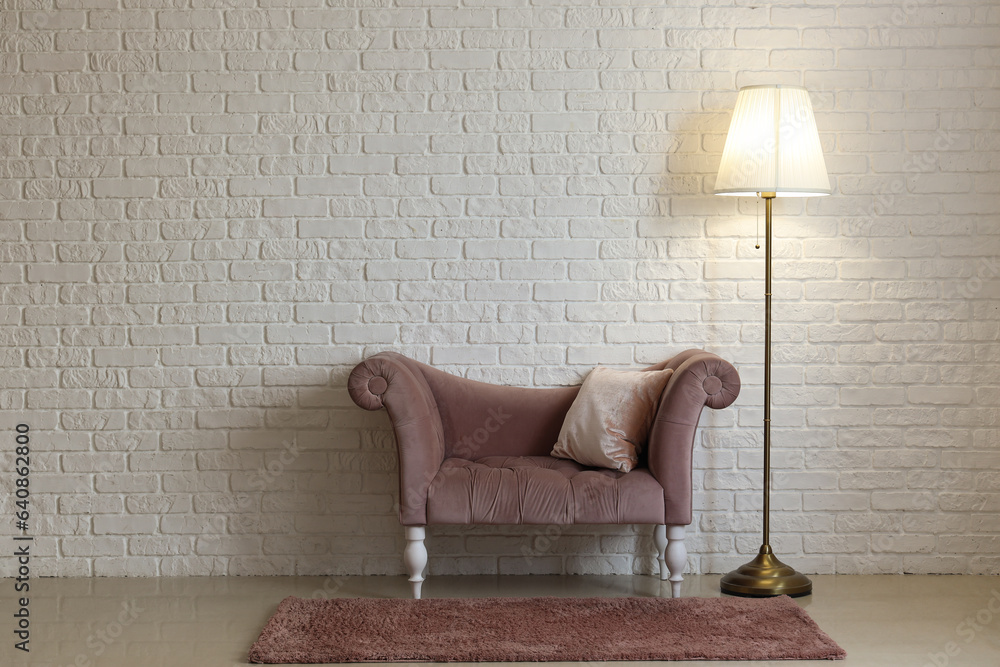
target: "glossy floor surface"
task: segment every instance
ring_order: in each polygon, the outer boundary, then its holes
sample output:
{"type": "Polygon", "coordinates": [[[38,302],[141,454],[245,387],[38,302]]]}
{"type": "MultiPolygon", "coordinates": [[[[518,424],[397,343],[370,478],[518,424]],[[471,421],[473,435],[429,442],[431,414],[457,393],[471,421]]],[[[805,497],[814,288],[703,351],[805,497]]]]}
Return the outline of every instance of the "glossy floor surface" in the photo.
{"type": "MultiPolygon", "coordinates": [[[[1,581],[3,605],[0,620],[0,665],[100,667],[223,666],[246,664],[246,652],[281,599],[290,595],[305,597],[408,597],[409,586],[403,577],[246,577],[218,578],[110,579],[43,579],[30,582],[30,654],[14,650],[15,605],[13,580],[1,581]]],[[[797,599],[817,623],[848,652],[844,667],[1000,667],[1000,579],[993,577],[951,576],[816,576],[813,595],[797,599]]],[[[520,577],[430,577],[424,587],[425,597],[540,596],[652,596],[667,593],[669,587],[650,576],[552,576],[520,577]]],[[[683,589],[684,596],[718,597],[718,576],[688,576],[683,589]]],[[[825,664],[805,661],[724,663],[700,661],[674,664],[708,665],[779,665],[786,667],[825,664]]]]}

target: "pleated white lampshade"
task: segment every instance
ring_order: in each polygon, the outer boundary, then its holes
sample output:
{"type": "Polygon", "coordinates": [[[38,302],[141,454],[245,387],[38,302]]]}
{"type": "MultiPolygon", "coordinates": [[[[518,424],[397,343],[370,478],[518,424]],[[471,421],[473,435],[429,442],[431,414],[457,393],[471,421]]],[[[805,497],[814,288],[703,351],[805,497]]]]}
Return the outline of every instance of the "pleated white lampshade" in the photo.
{"type": "Polygon", "coordinates": [[[805,88],[783,85],[763,85],[740,88],[726,142],[714,192],[719,195],[752,196],[758,193],[775,193],[779,197],[803,197],[830,194],[831,189],[809,95],[805,88]]]}

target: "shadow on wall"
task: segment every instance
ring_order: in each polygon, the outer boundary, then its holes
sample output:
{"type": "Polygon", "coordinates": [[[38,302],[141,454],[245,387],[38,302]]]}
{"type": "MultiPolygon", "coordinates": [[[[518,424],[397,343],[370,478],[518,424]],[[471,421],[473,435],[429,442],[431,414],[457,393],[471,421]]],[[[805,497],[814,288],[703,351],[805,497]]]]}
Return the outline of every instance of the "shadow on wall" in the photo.
{"type": "MultiPolygon", "coordinates": [[[[270,393],[262,389],[255,409],[264,412],[263,428],[218,427],[217,431],[187,431],[197,464],[193,472],[164,474],[164,488],[185,484],[193,500],[193,512],[162,515],[163,532],[178,535],[177,552],[161,559],[161,575],[285,575],[330,576],[403,574],[403,530],[399,523],[398,470],[395,439],[386,411],[362,411],[349,399],[346,380],[350,370],[337,368],[329,385],[270,393]],[[223,440],[212,432],[227,434],[223,440]]],[[[487,574],[656,574],[658,570],[651,525],[588,525],[546,526],[520,525],[512,526],[434,526],[429,529],[431,575],[487,574]]]]}
{"type": "MultiPolygon", "coordinates": [[[[191,465],[182,470],[161,473],[163,494],[145,496],[148,511],[159,512],[163,544],[159,559],[160,575],[323,575],[337,573],[361,574],[367,554],[397,553],[398,523],[394,515],[395,450],[385,415],[368,415],[357,409],[346,394],[346,372],[334,371],[334,380],[325,387],[256,387],[242,398],[239,409],[199,410],[199,428],[177,432],[155,454],[168,458],[172,449],[188,448],[191,465]],[[239,422],[248,409],[261,415],[258,427],[250,428],[239,422]],[[202,425],[213,419],[215,428],[207,429],[202,425]]],[[[156,469],[155,457],[144,466],[156,469]]]]}

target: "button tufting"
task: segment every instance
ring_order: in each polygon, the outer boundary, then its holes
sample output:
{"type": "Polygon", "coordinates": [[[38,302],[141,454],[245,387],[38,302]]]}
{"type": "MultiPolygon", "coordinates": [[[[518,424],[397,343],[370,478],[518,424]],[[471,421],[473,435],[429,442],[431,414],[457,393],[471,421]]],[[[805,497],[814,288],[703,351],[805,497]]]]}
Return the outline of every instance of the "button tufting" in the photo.
{"type": "Polygon", "coordinates": [[[716,395],[722,388],[723,384],[720,378],[716,376],[708,376],[703,383],[703,388],[708,395],[716,395]]]}
{"type": "Polygon", "coordinates": [[[383,394],[387,388],[387,383],[384,377],[378,376],[373,376],[368,383],[368,388],[371,393],[377,395],[383,394]]]}
{"type": "Polygon", "coordinates": [[[638,468],[626,474],[614,470],[589,468],[574,461],[547,456],[491,456],[472,461],[456,458],[445,458],[427,496],[427,523],[547,524],[664,523],[663,487],[646,468],[638,468]]]}

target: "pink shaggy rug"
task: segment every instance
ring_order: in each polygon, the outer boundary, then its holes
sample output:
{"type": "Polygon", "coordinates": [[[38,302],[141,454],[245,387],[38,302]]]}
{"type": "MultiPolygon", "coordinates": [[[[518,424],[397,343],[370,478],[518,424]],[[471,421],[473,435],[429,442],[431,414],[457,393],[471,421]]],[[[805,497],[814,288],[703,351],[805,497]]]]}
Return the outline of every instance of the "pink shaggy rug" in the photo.
{"type": "Polygon", "coordinates": [[[248,654],[251,663],[559,661],[716,660],[842,659],[847,655],[791,598],[784,596],[773,598],[554,598],[389,599],[343,598],[324,600],[289,597],[282,601],[248,654]]]}

